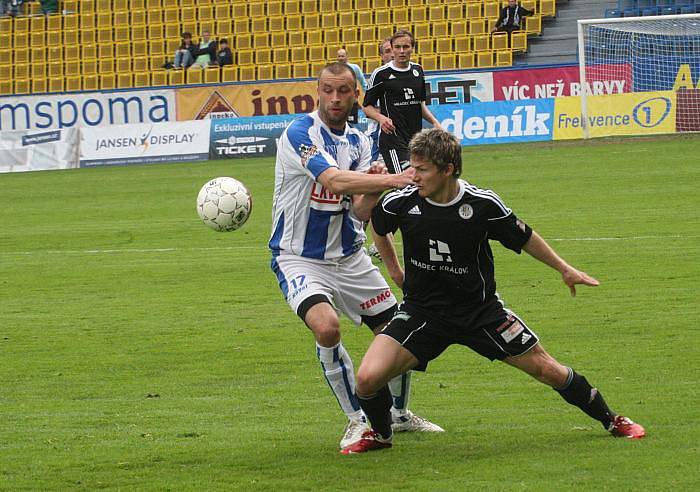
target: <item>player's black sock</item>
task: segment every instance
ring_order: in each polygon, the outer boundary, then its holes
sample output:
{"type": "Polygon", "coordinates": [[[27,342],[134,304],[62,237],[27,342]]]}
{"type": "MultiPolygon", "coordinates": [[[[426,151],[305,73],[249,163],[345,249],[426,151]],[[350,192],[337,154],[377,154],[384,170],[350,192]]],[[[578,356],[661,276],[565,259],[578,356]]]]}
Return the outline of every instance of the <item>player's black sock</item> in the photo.
{"type": "Polygon", "coordinates": [[[589,384],[585,377],[577,373],[569,368],[570,373],[566,384],[560,388],[553,388],[569,403],[578,407],[589,416],[601,422],[603,426],[607,429],[614,418],[616,414],[610,410],[600,392],[589,384]]]}
{"type": "Polygon", "coordinates": [[[388,386],[383,386],[376,394],[364,397],[358,395],[358,399],[361,407],[365,414],[369,419],[373,429],[379,433],[383,438],[387,439],[392,436],[390,410],[392,403],[392,398],[388,386]]]}

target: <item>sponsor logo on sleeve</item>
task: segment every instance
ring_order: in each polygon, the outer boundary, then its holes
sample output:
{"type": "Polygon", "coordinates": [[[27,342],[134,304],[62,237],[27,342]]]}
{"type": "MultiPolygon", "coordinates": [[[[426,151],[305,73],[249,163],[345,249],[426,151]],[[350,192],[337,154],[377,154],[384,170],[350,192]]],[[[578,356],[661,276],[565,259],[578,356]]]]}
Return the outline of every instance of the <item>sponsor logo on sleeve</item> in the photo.
{"type": "Polygon", "coordinates": [[[318,155],[319,152],[316,146],[314,145],[309,146],[305,144],[300,144],[299,149],[301,156],[301,162],[302,166],[306,167],[308,163],[314,156],[318,155]]]}

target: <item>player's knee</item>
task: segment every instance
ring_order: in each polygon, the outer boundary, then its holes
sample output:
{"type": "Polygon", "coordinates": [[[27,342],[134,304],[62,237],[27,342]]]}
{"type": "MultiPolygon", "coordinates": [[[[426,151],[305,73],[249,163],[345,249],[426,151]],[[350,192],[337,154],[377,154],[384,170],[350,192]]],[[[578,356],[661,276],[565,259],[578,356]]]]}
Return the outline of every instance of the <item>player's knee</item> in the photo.
{"type": "Polygon", "coordinates": [[[380,374],[364,365],[361,365],[356,376],[356,391],[358,395],[363,396],[371,395],[377,392],[384,384],[380,375],[380,374]]]}
{"type": "Polygon", "coordinates": [[[328,323],[312,328],[315,337],[318,344],[325,347],[331,347],[339,343],[341,338],[339,325],[337,321],[334,323],[330,320],[328,323]]]}

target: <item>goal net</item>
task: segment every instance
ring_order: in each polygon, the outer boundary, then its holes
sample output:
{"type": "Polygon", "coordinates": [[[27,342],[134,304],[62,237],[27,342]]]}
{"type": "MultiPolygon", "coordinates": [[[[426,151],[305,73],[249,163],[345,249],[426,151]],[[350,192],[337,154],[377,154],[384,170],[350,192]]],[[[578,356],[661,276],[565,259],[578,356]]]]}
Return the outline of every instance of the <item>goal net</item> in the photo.
{"type": "MultiPolygon", "coordinates": [[[[700,14],[676,15],[586,20],[578,20],[580,77],[582,82],[581,103],[584,138],[590,137],[588,119],[591,96],[596,94],[595,87],[600,81],[611,80],[624,81],[623,92],[641,93],[670,91],[667,99],[674,102],[665,110],[674,112],[677,132],[700,131],[700,14]]],[[[660,116],[654,115],[651,107],[639,109],[635,117],[642,127],[653,124],[660,116]]]]}

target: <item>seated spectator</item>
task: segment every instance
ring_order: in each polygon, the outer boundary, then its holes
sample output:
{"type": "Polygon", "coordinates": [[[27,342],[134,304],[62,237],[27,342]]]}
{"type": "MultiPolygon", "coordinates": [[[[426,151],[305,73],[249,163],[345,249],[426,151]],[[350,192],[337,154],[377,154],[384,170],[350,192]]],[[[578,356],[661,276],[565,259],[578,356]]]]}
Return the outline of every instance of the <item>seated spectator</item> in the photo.
{"type": "Polygon", "coordinates": [[[506,7],[502,8],[498,19],[494,28],[491,32],[506,32],[510,35],[513,31],[521,30],[522,17],[533,15],[535,13],[518,5],[517,0],[508,0],[508,4],[506,7]]]}
{"type": "Polygon", "coordinates": [[[22,6],[23,0],[0,0],[0,16],[5,16],[5,15],[14,17],[17,16],[22,15],[22,6]]]}
{"type": "Polygon", "coordinates": [[[210,40],[210,35],[209,31],[203,31],[201,40],[198,46],[193,53],[195,60],[191,67],[205,68],[211,64],[215,64],[217,59],[217,45],[216,41],[210,40]]]}
{"type": "Polygon", "coordinates": [[[44,15],[54,14],[58,12],[58,0],[40,0],[41,10],[44,15]]]}
{"type": "Polygon", "coordinates": [[[216,61],[219,66],[232,65],[233,63],[233,58],[231,50],[228,45],[227,39],[221,39],[219,42],[219,49],[217,53],[217,57],[216,61]]]}
{"type": "Polygon", "coordinates": [[[174,68],[187,68],[192,65],[195,59],[194,54],[197,48],[192,42],[192,35],[188,32],[182,32],[182,42],[175,54],[173,65],[174,68]]]}

